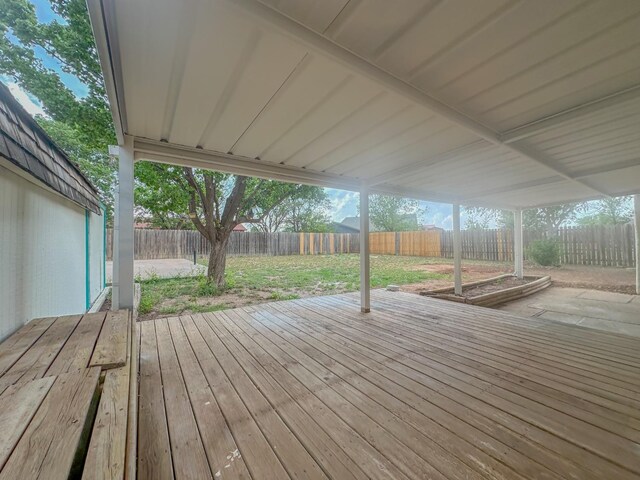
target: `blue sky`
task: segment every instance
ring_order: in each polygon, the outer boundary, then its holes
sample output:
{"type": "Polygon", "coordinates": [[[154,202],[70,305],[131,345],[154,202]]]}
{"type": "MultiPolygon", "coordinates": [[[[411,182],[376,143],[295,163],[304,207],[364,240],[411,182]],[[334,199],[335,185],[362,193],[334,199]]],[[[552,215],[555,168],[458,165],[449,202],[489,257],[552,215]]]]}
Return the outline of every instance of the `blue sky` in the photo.
{"type": "MultiPolygon", "coordinates": [[[[87,93],[87,88],[74,76],[64,72],[61,67],[58,61],[47,54],[43,49],[38,47],[35,52],[45,66],[52,69],[58,73],[65,85],[79,97],[84,97],[87,93]]],[[[8,85],[12,92],[31,114],[43,113],[38,101],[24,92],[19,91],[19,87],[9,78],[5,76],[0,76],[0,80],[4,83],[8,85]]],[[[49,1],[45,0],[32,0],[31,3],[35,6],[37,18],[42,22],[47,23],[56,20],[63,23],[63,19],[56,14],[51,8],[49,1]]],[[[15,42],[16,38],[9,34],[8,38],[15,42]]]]}
{"type": "MultiPolygon", "coordinates": [[[[332,189],[326,189],[332,204],[332,220],[340,222],[344,217],[357,215],[358,193],[332,189]]],[[[451,205],[428,202],[420,202],[420,206],[424,211],[426,207],[426,213],[418,220],[423,224],[431,224],[448,229],[452,229],[451,205]]],[[[58,62],[41,49],[37,49],[36,53],[45,65],[59,73],[62,80],[68,88],[72,90],[79,98],[88,94],[86,88],[77,78],[62,71],[58,62]]],[[[31,115],[45,114],[38,100],[26,93],[11,79],[0,75],[0,80],[8,86],[12,93],[31,115]]],[[[35,6],[38,19],[43,22],[50,22],[54,20],[63,21],[52,10],[47,0],[31,0],[35,6]]],[[[464,212],[462,221],[464,225],[464,212]]]]}

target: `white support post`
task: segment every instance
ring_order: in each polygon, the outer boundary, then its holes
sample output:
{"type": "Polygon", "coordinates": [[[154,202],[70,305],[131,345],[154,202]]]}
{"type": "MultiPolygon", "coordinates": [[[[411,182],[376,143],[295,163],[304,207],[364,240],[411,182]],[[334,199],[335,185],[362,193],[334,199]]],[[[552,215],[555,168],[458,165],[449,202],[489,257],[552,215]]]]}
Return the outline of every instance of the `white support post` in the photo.
{"type": "Polygon", "coordinates": [[[119,203],[118,199],[119,195],[116,194],[114,201],[114,215],[112,239],[112,297],[111,306],[112,310],[117,310],[119,303],[119,222],[119,203]]]}
{"type": "Polygon", "coordinates": [[[454,266],[454,291],[455,295],[462,295],[462,278],[461,255],[461,244],[460,211],[460,205],[454,203],[453,208],[453,244],[454,266]]]}
{"type": "Polygon", "coordinates": [[[117,257],[118,265],[117,269],[118,295],[117,309],[133,309],[134,303],[134,201],[133,193],[134,189],[134,159],[133,138],[125,136],[124,143],[119,149],[119,178],[118,201],[118,224],[117,257]]]}
{"type": "Polygon", "coordinates": [[[514,211],[514,256],[515,276],[519,279],[523,279],[524,252],[523,251],[523,238],[522,215],[522,209],[518,209],[514,211]]]}
{"type": "Polygon", "coordinates": [[[640,229],[640,195],[636,194],[634,197],[634,209],[635,231],[635,246],[636,268],[636,293],[640,295],[640,229]]]}
{"type": "Polygon", "coordinates": [[[361,311],[364,313],[370,312],[370,269],[369,224],[369,192],[367,186],[363,185],[360,190],[360,280],[361,311]]]}

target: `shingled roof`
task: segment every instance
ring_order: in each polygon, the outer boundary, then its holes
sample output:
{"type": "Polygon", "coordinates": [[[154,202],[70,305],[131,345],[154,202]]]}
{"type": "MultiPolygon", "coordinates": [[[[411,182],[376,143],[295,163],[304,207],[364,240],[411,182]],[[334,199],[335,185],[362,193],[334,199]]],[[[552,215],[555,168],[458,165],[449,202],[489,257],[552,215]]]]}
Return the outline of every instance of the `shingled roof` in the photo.
{"type": "Polygon", "coordinates": [[[0,155],[62,195],[88,210],[101,215],[100,202],[97,191],[87,178],[83,175],[74,162],[53,141],[29,114],[24,109],[11,94],[8,88],[0,82],[0,155]]]}

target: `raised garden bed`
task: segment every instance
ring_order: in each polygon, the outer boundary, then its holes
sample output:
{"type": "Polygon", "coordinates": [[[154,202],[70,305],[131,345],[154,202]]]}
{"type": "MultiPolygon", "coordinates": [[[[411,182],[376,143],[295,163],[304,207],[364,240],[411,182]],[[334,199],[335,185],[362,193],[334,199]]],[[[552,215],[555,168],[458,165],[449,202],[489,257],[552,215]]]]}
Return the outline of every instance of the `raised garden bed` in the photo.
{"type": "Polygon", "coordinates": [[[505,274],[484,280],[463,284],[461,296],[455,295],[453,287],[437,289],[420,292],[421,295],[444,299],[464,303],[488,307],[494,306],[530,295],[550,286],[551,282],[550,276],[526,276],[521,280],[511,274],[505,274]]]}

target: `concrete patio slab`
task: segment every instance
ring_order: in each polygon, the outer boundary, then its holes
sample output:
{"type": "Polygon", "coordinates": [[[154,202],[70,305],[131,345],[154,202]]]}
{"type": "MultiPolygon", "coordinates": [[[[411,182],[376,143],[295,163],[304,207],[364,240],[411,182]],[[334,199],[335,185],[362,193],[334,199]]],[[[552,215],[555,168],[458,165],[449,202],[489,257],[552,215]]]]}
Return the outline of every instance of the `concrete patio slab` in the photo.
{"type": "Polygon", "coordinates": [[[584,290],[578,297],[583,298],[594,300],[600,300],[609,303],[609,302],[618,303],[629,303],[637,296],[626,294],[622,294],[613,292],[593,290],[584,290]]]}
{"type": "MultiPolygon", "coordinates": [[[[180,276],[193,276],[206,273],[206,268],[202,265],[194,265],[192,261],[184,259],[155,259],[153,260],[135,260],[134,265],[134,275],[136,279],[145,280],[155,276],[161,278],[172,278],[180,276]]],[[[113,262],[109,261],[106,264],[106,271],[107,283],[112,282],[113,262]]]]}
{"type": "Polygon", "coordinates": [[[640,336],[640,296],[621,294],[610,292],[572,288],[553,287],[525,298],[497,307],[501,310],[508,311],[523,316],[534,317],[616,333],[636,336],[640,336]]]}

